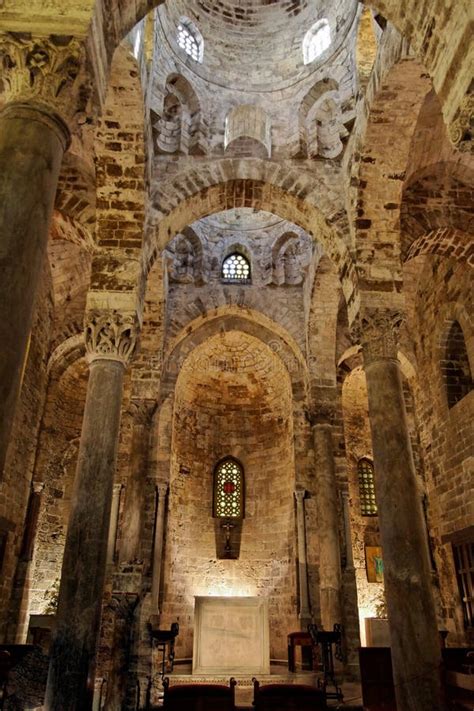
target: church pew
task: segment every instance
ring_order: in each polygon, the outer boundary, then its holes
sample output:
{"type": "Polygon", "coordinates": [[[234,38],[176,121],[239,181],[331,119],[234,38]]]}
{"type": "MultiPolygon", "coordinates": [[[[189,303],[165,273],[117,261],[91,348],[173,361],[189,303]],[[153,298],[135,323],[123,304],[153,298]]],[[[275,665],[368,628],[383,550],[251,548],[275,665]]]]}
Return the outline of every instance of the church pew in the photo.
{"type": "Polygon", "coordinates": [[[164,689],[163,709],[167,711],[235,711],[235,689],[236,683],[235,679],[231,678],[228,686],[217,684],[182,684],[174,686],[170,686],[170,681],[168,677],[163,681],[164,689]]]}
{"type": "Polygon", "coordinates": [[[254,698],[253,705],[256,711],[322,711],[327,709],[326,697],[323,691],[312,686],[299,684],[272,684],[260,685],[259,681],[254,678],[254,698]]]}

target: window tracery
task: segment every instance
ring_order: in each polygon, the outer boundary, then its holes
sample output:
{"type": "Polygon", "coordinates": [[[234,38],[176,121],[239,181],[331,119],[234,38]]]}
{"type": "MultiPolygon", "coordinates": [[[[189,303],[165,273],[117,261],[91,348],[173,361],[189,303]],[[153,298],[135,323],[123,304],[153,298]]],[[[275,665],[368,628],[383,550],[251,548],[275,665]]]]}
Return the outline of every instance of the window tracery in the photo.
{"type": "Polygon", "coordinates": [[[213,516],[217,518],[227,518],[240,519],[244,517],[244,474],[242,466],[234,458],[228,457],[220,462],[215,469],[214,478],[213,516]]]}
{"type": "Polygon", "coordinates": [[[312,26],[305,35],[302,48],[304,64],[306,65],[311,63],[324,53],[331,43],[331,33],[329,23],[327,19],[321,19],[312,26]]]}
{"type": "Polygon", "coordinates": [[[203,59],[203,50],[204,44],[202,36],[197,28],[189,19],[183,18],[178,25],[176,38],[178,46],[185,51],[187,55],[191,57],[194,61],[202,63],[203,59]]]}
{"type": "Polygon", "coordinates": [[[377,507],[375,495],[374,470],[373,462],[367,458],[361,458],[358,463],[358,470],[359,492],[361,516],[377,516],[377,507]]]}
{"type": "Polygon", "coordinates": [[[250,263],[242,254],[235,252],[226,257],[223,262],[221,275],[222,279],[228,282],[246,282],[250,281],[250,263]]]}

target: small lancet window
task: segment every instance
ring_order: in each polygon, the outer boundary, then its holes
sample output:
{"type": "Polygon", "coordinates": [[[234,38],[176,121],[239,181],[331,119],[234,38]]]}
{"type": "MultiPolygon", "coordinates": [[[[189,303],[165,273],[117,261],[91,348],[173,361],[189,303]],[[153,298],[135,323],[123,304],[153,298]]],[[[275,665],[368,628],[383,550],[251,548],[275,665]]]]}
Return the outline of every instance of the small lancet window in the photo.
{"type": "Polygon", "coordinates": [[[182,18],[177,28],[177,34],[176,38],[178,46],[185,51],[187,55],[191,57],[194,61],[202,63],[203,57],[204,42],[201,34],[195,25],[188,18],[182,18]]]}
{"type": "Polygon", "coordinates": [[[358,463],[358,472],[359,492],[361,515],[364,516],[377,516],[377,507],[375,495],[374,470],[373,462],[367,458],[361,458],[358,463]]]}
{"type": "Polygon", "coordinates": [[[311,63],[324,53],[331,43],[331,33],[329,23],[327,19],[321,19],[310,28],[304,37],[302,47],[304,64],[306,65],[311,63]]]}
{"type": "Polygon", "coordinates": [[[228,457],[220,462],[215,468],[214,477],[213,516],[216,518],[223,518],[242,519],[244,516],[244,474],[243,469],[239,462],[232,457],[228,457]]]}
{"type": "Polygon", "coordinates": [[[224,259],[222,266],[222,271],[221,275],[222,279],[228,282],[250,282],[250,263],[242,254],[236,253],[232,253],[224,259]]]}

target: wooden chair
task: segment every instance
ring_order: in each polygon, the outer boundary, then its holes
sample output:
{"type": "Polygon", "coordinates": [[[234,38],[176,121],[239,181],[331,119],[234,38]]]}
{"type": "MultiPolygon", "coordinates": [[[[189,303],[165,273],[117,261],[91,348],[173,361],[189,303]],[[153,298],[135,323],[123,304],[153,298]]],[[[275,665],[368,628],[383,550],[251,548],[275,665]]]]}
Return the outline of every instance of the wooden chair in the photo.
{"type": "Polygon", "coordinates": [[[253,705],[256,711],[324,711],[327,707],[326,698],[323,691],[312,686],[299,684],[269,684],[260,686],[259,680],[253,679],[254,687],[254,698],[253,705]]]}
{"type": "Polygon", "coordinates": [[[235,711],[235,690],[236,682],[234,678],[231,678],[228,686],[217,684],[182,684],[174,686],[170,686],[170,681],[167,676],[163,681],[164,689],[163,709],[167,711],[235,711]]]}

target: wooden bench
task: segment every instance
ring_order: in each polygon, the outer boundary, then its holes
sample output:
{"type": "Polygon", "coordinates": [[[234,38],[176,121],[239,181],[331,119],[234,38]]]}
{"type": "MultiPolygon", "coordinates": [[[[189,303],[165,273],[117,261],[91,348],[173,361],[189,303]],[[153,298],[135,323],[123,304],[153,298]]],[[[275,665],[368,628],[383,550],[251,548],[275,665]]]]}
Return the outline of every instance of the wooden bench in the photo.
{"type": "Polygon", "coordinates": [[[256,711],[323,711],[327,709],[326,697],[323,691],[312,686],[299,684],[269,684],[261,686],[257,680],[253,678],[254,686],[254,698],[253,705],[256,711]]]}
{"type": "Polygon", "coordinates": [[[164,689],[163,709],[167,711],[235,711],[235,689],[236,683],[235,679],[231,678],[228,686],[217,684],[181,684],[170,687],[170,681],[167,676],[163,681],[164,689]]]}

